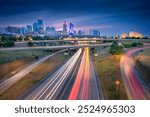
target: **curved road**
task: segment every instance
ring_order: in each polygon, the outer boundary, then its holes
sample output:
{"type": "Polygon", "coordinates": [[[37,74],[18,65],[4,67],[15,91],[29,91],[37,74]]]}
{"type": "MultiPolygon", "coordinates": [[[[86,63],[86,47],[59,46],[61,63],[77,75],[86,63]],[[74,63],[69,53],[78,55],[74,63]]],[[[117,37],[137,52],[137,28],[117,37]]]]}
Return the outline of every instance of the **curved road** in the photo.
{"type": "Polygon", "coordinates": [[[122,57],[120,63],[120,67],[123,78],[126,88],[128,95],[128,96],[130,99],[139,100],[150,99],[150,86],[148,86],[147,82],[146,82],[141,74],[138,70],[134,62],[133,57],[137,55],[136,54],[140,52],[141,51],[146,48],[150,48],[150,47],[147,47],[143,48],[139,48],[132,50],[128,52],[123,56],[122,57]]]}

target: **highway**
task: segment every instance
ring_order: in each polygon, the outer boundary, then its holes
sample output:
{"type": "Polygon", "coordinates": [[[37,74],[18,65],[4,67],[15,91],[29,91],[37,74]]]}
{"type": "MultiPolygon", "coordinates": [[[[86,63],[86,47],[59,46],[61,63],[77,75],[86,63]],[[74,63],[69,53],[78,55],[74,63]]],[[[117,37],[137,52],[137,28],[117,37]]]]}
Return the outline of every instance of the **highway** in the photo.
{"type": "MultiPolygon", "coordinates": [[[[142,41],[146,42],[150,42],[150,39],[108,39],[94,38],[72,38],[72,39],[58,40],[34,40],[30,42],[36,43],[49,42],[63,42],[78,41],[130,41],[128,42],[132,41],[136,41],[134,42],[139,41],[144,42],[142,41]]],[[[30,41],[22,41],[20,42],[14,42],[17,44],[26,44],[30,41]]]]}
{"type": "Polygon", "coordinates": [[[39,50],[40,49],[45,50],[49,49],[53,50],[51,49],[55,50],[60,49],[75,48],[75,49],[87,47],[101,47],[102,45],[102,47],[106,46],[110,46],[112,44],[110,43],[105,43],[103,44],[94,44],[86,45],[88,44],[84,45],[72,45],[58,46],[45,46],[31,47],[18,47],[4,48],[0,48],[0,51],[7,51],[22,50],[33,50],[38,49],[39,50]]]}
{"type": "Polygon", "coordinates": [[[101,89],[99,85],[99,81],[95,72],[95,70],[91,59],[89,53],[89,48],[84,48],[83,51],[80,49],[65,63],[60,68],[50,75],[47,79],[42,82],[39,86],[33,87],[33,89],[25,93],[25,95],[20,99],[33,100],[54,100],[59,99],[78,100],[96,100],[103,99],[103,94],[101,89]]]}
{"type": "Polygon", "coordinates": [[[132,50],[128,52],[124,55],[122,57],[120,63],[120,67],[122,75],[126,88],[129,99],[140,100],[150,99],[150,88],[146,81],[144,79],[142,75],[137,68],[135,63],[134,62],[133,58],[135,57],[137,53],[138,53],[144,49],[146,48],[150,48],[150,47],[147,47],[143,48],[139,48],[132,50]]]}
{"type": "MultiPolygon", "coordinates": [[[[70,59],[59,68],[41,84],[33,90],[26,94],[23,99],[43,100],[56,99],[80,100],[95,100],[104,99],[103,93],[101,88],[99,84],[99,80],[96,74],[95,70],[94,65],[90,56],[90,53],[89,48],[91,47],[95,47],[99,46],[103,47],[112,45],[110,44],[112,43],[108,43],[104,44],[85,45],[57,46],[32,47],[18,48],[1,48],[0,50],[7,50],[34,49],[55,49],[76,48],[80,48],[70,59]]],[[[147,43],[146,47],[142,48],[138,48],[130,51],[123,55],[120,62],[120,68],[122,75],[126,88],[129,99],[150,99],[150,88],[137,68],[135,64],[133,59],[136,54],[142,50],[146,48],[149,48],[147,43]]],[[[67,50],[63,50],[58,52],[51,55],[45,57],[28,66],[21,70],[11,77],[1,82],[0,83],[0,94],[7,90],[9,88],[19,80],[47,59],[56,54],[67,50]]]]}
{"type": "MultiPolygon", "coordinates": [[[[101,44],[93,44],[79,45],[70,45],[56,46],[44,46],[30,47],[16,47],[4,48],[0,48],[0,51],[10,51],[25,50],[37,50],[35,49],[40,50],[55,50],[66,49],[71,48],[76,49],[88,47],[104,47],[109,46],[113,43],[105,43],[101,44]]],[[[146,44],[146,46],[150,45],[149,43],[144,43],[145,46],[146,44]]]]}
{"type": "Polygon", "coordinates": [[[94,67],[89,55],[89,48],[84,48],[83,53],[82,59],[80,65],[76,78],[76,79],[70,94],[68,98],[70,100],[96,100],[103,99],[103,95],[101,90],[100,89],[98,82],[99,82],[96,75],[94,67]]]}
{"type": "Polygon", "coordinates": [[[65,87],[65,83],[67,82],[70,77],[69,77],[72,72],[74,71],[74,67],[75,67],[77,63],[79,58],[80,58],[82,51],[82,49],[79,49],[70,59],[55,72],[48,78],[39,86],[36,88],[30,93],[25,97],[24,98],[24,99],[29,100],[49,100],[58,99],[58,95],[59,96],[61,92],[62,94],[61,90],[65,87]]]}
{"type": "Polygon", "coordinates": [[[33,63],[26,66],[21,69],[19,70],[21,71],[19,71],[15,74],[9,78],[4,80],[1,82],[0,83],[0,94],[7,90],[9,88],[22,78],[38,66],[42,63],[47,60],[51,57],[59,53],[64,52],[67,50],[62,50],[60,51],[59,51],[53,54],[47,56],[37,61],[33,62],[33,63]]]}

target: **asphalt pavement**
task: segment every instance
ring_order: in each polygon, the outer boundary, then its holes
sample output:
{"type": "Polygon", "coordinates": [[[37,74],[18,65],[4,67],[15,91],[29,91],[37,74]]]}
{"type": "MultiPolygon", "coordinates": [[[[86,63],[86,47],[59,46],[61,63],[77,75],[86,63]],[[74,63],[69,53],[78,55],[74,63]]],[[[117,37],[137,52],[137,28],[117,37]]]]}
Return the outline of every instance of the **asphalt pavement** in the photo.
{"type": "Polygon", "coordinates": [[[136,64],[133,59],[136,55],[138,53],[144,49],[149,48],[150,48],[150,47],[147,47],[143,48],[139,48],[132,50],[128,52],[124,55],[122,57],[120,63],[120,67],[122,75],[125,85],[129,99],[139,100],[143,100],[150,99],[150,87],[146,81],[144,80],[143,76],[140,72],[136,66],[136,64]]]}
{"type": "Polygon", "coordinates": [[[68,98],[70,100],[96,100],[103,99],[103,94],[101,90],[101,87],[99,85],[97,76],[94,68],[93,65],[92,61],[89,54],[90,54],[89,48],[84,48],[83,53],[82,59],[80,65],[77,76],[76,75],[76,79],[70,94],[68,98]]]}
{"type": "Polygon", "coordinates": [[[61,90],[65,85],[65,84],[68,80],[70,75],[73,71],[76,64],[82,52],[82,49],[79,49],[67,62],[63,65],[53,74],[38,87],[26,96],[24,99],[29,100],[50,100],[57,99],[61,92],[61,90]]]}

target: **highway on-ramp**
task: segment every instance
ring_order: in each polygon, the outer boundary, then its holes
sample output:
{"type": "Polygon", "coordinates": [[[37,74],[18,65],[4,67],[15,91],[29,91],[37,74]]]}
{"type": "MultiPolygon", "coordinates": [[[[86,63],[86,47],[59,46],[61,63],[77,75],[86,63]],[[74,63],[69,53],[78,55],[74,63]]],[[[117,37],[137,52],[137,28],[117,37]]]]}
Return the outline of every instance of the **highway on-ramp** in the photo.
{"type": "Polygon", "coordinates": [[[132,50],[128,52],[123,56],[122,57],[120,63],[120,67],[123,78],[125,84],[129,99],[140,100],[150,99],[150,87],[144,79],[142,75],[137,68],[135,64],[133,59],[135,55],[141,51],[146,48],[150,48],[150,47],[146,47],[144,48],[139,48],[132,50]]]}
{"type": "Polygon", "coordinates": [[[1,82],[0,83],[0,94],[7,90],[9,88],[22,78],[38,66],[42,63],[47,60],[51,57],[59,53],[66,51],[67,50],[62,50],[57,52],[47,56],[39,60],[34,62],[34,63],[28,65],[19,71],[15,74],[9,78],[4,80],[1,82]]]}

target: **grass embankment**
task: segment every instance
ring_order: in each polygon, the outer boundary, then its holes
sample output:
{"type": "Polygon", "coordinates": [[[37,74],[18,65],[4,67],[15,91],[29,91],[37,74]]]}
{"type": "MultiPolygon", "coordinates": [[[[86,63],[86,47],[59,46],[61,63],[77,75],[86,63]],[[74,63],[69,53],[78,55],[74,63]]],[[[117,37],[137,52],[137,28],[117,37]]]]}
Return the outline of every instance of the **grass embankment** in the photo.
{"type": "Polygon", "coordinates": [[[0,51],[0,64],[6,64],[6,63],[14,61],[23,59],[28,58],[34,58],[34,56],[34,55],[39,56],[44,56],[42,55],[50,54],[45,51],[39,50],[19,50],[17,51],[0,51]],[[35,54],[33,55],[31,54],[35,54]]]}
{"type": "Polygon", "coordinates": [[[33,70],[28,74],[24,77],[11,87],[3,93],[0,95],[0,99],[15,99],[19,96],[21,95],[28,89],[40,80],[45,76],[52,70],[57,66],[63,63],[66,58],[68,58],[68,56],[64,56],[64,54],[62,53],[60,54],[59,54],[51,58],[33,70]]]}
{"type": "Polygon", "coordinates": [[[4,77],[8,77],[14,74],[14,71],[25,65],[30,62],[36,59],[35,58],[32,54],[33,54],[40,57],[40,56],[44,56],[45,55],[50,54],[50,53],[40,50],[23,50],[19,51],[0,51],[0,80],[4,78],[4,77]]]}
{"type": "Polygon", "coordinates": [[[15,73],[15,69],[16,70],[25,65],[33,60],[34,59],[30,58],[26,59],[28,58],[20,60],[15,61],[0,65],[0,80],[6,78],[7,78],[15,73]]]}
{"type": "Polygon", "coordinates": [[[150,49],[147,49],[137,55],[135,58],[135,61],[138,68],[142,74],[145,80],[150,84],[150,49]]]}
{"type": "Polygon", "coordinates": [[[104,99],[108,99],[110,100],[115,99],[113,100],[124,99],[128,99],[127,96],[125,89],[125,88],[120,71],[120,61],[121,55],[113,55],[109,54],[109,47],[108,47],[104,49],[103,49],[97,52],[99,52],[99,57],[94,57],[95,61],[95,65],[96,67],[97,73],[100,79],[100,83],[104,94],[104,99]],[[118,81],[116,80],[120,81],[120,83],[118,89],[119,90],[116,90],[116,86],[115,81],[118,81]]]}

